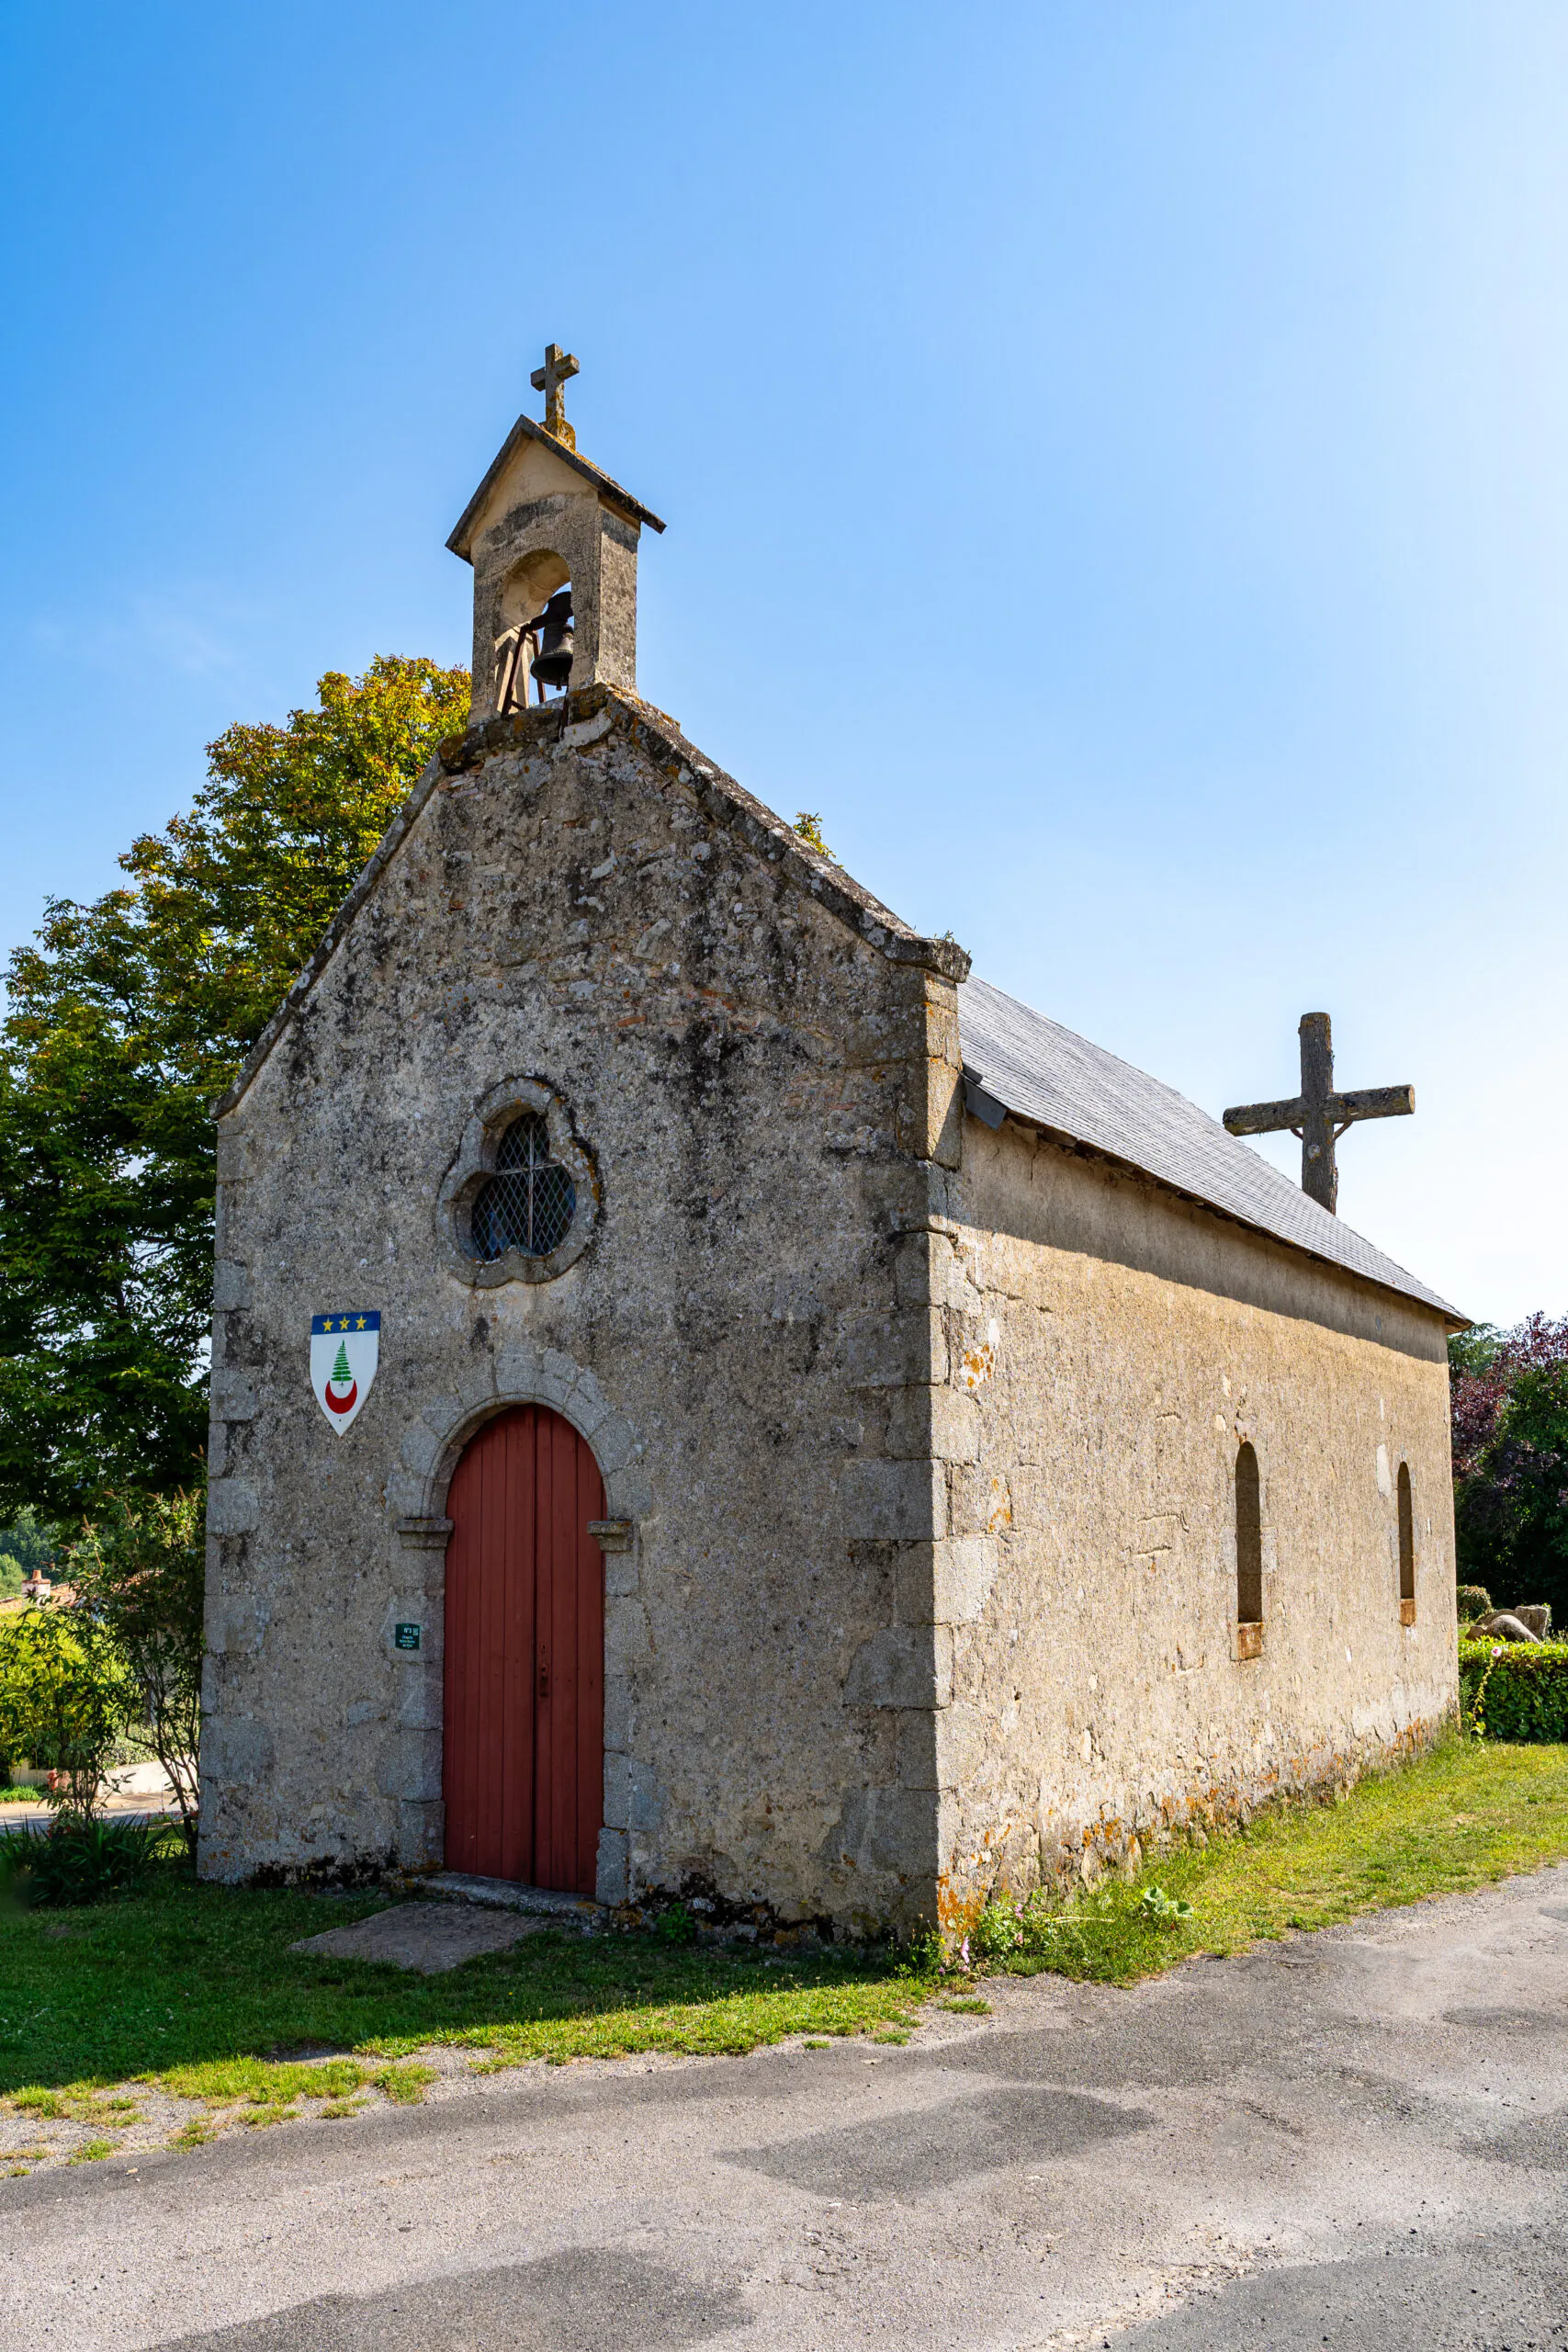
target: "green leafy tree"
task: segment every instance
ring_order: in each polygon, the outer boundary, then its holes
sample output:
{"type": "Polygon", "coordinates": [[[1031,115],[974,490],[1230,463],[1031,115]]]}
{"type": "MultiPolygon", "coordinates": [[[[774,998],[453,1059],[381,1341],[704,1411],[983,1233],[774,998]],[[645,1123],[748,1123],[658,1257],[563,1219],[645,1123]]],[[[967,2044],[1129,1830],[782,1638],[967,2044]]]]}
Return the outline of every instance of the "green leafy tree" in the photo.
{"type": "Polygon", "coordinates": [[[79,1622],[87,1617],[107,1635],[139,1694],[136,1719],[175,1792],[187,1843],[194,1851],[198,1805],[197,1770],[204,1631],[204,1492],[196,1490],[109,1503],[68,1550],[67,1568],[79,1622]]]}
{"type": "Polygon", "coordinates": [[[206,1424],[204,1348],[209,1308],[215,1147],[211,1113],[439,741],[467,723],[468,675],[425,661],[382,657],[357,680],[333,673],[320,681],[318,707],[292,712],[285,725],[236,724],[209,748],[209,775],[190,813],[136,841],[120,860],[128,883],[90,904],[51,900],[37,939],[13,956],[0,1049],[0,1510],[28,1504],[63,1521],[79,1518],[107,1494],[188,1489],[198,1476],[206,1424]]]}
{"type": "Polygon", "coordinates": [[[23,1508],[10,1526],[0,1528],[0,1600],[16,1596],[28,1579],[37,1573],[52,1574],[60,1550],[57,1531],[42,1522],[31,1508],[23,1508]]]}
{"type": "Polygon", "coordinates": [[[1544,1601],[1551,1607],[1554,1628],[1568,1624],[1568,1317],[1555,1322],[1538,1313],[1508,1333],[1483,1328],[1461,1338],[1471,1344],[1457,1363],[1450,1349],[1456,1521],[1461,1577],[1486,1589],[1498,1606],[1544,1601]]]}
{"type": "Polygon", "coordinates": [[[0,1751],[48,1762],[55,1776],[50,1798],[62,1815],[89,1821],[97,1811],[102,1778],[138,1707],[138,1688],[107,1627],[84,1610],[48,1602],[21,1611],[0,1625],[0,1751]]]}
{"type": "Polygon", "coordinates": [[[1451,1385],[1456,1386],[1461,1381],[1484,1378],[1491,1371],[1508,1343],[1507,1335],[1490,1324],[1478,1323],[1450,1336],[1448,1349],[1451,1385]]]}

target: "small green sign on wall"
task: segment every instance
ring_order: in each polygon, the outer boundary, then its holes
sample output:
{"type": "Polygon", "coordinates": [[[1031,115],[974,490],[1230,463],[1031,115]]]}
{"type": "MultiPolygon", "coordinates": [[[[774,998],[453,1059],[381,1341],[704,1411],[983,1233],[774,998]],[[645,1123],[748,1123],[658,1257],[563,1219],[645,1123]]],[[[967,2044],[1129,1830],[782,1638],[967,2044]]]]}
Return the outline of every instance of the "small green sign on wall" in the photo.
{"type": "Polygon", "coordinates": [[[400,1623],[395,1625],[394,1641],[396,1649],[412,1652],[420,1650],[422,1629],[421,1624],[411,1623],[400,1623]]]}

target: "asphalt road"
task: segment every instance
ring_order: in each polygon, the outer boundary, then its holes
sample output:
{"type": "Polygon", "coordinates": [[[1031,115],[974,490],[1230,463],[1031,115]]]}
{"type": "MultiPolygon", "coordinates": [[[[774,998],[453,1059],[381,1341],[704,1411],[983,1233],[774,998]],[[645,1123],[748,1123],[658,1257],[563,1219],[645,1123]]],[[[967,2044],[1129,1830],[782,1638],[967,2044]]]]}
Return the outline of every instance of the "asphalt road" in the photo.
{"type": "Polygon", "coordinates": [[[993,2017],[936,2016],[907,2048],[784,2049],[740,2060],[630,2062],[449,2079],[426,2106],[228,2138],[204,2149],[0,2181],[0,2346],[69,2352],[175,2346],[186,2352],[540,2352],[677,2348],[1128,2346],[1128,2352],[1319,2351],[1568,2352],[1568,1867],[1224,1962],[1199,1962],[1128,1994],[1036,1979],[993,1983],[993,2017]]]}

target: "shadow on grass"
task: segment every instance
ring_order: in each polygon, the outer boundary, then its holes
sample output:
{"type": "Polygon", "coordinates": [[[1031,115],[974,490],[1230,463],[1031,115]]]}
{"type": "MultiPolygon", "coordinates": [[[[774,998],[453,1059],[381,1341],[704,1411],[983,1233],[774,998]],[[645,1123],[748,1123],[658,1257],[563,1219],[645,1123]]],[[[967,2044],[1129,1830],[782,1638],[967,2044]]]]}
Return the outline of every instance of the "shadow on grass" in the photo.
{"type": "Polygon", "coordinates": [[[782,1966],[743,1951],[673,1947],[650,1936],[545,1931],[439,1976],[289,1951],[291,1943],[379,1910],[397,1897],[373,1893],[342,1897],[198,1884],[184,1862],[160,1862],[146,1891],[88,1909],[11,1911],[0,1919],[0,2097],[26,2086],[116,2081],[243,2058],[361,2052],[395,2058],[433,2041],[466,2044],[493,2065],[660,2050],[733,2054],[802,2030],[834,2035],[901,2021],[928,1987],[888,1954],[793,1955],[782,1966]]]}

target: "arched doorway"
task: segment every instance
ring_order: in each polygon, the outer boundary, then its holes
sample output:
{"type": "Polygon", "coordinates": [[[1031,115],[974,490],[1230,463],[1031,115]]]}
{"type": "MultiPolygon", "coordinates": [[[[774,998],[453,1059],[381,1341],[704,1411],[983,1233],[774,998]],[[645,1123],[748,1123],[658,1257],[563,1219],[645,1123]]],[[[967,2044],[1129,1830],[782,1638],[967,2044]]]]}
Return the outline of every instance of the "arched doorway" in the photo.
{"type": "Polygon", "coordinates": [[[602,1477],[588,1444],[562,1417],[541,1405],[510,1408],[486,1424],[465,1450],[450,1482],[446,1606],[444,1783],[446,1868],[554,1889],[593,1894],[603,1806],[604,1570],[602,1550],[588,1527],[606,1515],[602,1477]]]}

